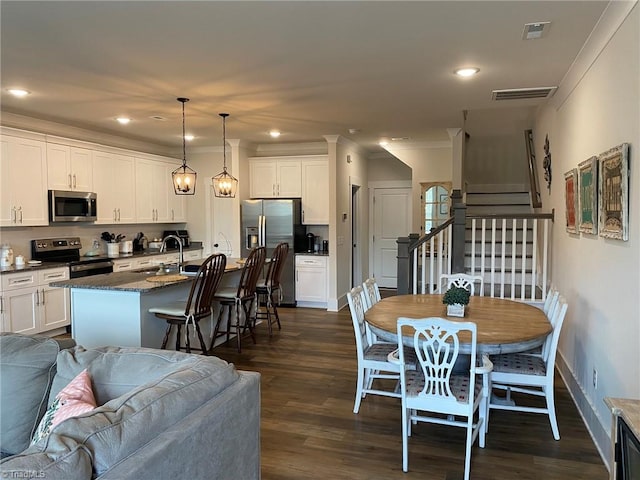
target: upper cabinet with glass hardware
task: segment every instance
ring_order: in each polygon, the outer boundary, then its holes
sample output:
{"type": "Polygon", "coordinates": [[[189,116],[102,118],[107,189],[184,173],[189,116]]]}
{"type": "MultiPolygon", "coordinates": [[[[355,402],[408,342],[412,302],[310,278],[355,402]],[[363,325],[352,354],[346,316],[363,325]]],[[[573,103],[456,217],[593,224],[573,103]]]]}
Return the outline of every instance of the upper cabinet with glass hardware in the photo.
{"type": "Polygon", "coordinates": [[[66,145],[54,143],[47,143],[48,188],[52,190],[61,190],[93,192],[93,175],[92,152],[90,149],[73,147],[66,145]]]}
{"type": "Polygon", "coordinates": [[[39,140],[37,134],[18,136],[7,135],[7,130],[3,129],[1,139],[0,168],[0,226],[31,226],[48,225],[46,144],[43,137],[39,140]]]}
{"type": "Polygon", "coordinates": [[[299,158],[277,157],[257,157],[249,159],[250,167],[250,194],[251,198],[297,198],[301,197],[301,162],[299,158]]]}

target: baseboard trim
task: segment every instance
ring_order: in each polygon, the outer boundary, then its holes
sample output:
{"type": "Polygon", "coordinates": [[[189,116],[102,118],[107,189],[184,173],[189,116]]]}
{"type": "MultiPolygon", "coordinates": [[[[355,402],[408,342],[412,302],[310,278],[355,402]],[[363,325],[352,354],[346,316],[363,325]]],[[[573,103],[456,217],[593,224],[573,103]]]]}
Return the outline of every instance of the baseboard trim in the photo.
{"type": "Polygon", "coordinates": [[[559,351],[556,357],[556,366],[571,397],[593,441],[595,446],[598,451],[605,466],[610,473],[611,469],[610,460],[611,439],[609,433],[604,427],[601,420],[597,414],[596,410],[580,385],[577,381],[573,372],[559,351]]]}

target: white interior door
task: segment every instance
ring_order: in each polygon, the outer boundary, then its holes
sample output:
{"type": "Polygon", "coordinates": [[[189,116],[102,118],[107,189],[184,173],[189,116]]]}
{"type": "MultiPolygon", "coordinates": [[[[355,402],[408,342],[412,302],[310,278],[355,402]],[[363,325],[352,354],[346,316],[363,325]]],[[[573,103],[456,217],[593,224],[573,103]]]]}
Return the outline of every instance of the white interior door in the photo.
{"type": "Polygon", "coordinates": [[[406,236],[411,232],[411,200],[412,188],[375,188],[373,192],[374,211],[373,218],[373,264],[374,268],[373,275],[376,279],[380,287],[397,288],[397,237],[406,236]]]}

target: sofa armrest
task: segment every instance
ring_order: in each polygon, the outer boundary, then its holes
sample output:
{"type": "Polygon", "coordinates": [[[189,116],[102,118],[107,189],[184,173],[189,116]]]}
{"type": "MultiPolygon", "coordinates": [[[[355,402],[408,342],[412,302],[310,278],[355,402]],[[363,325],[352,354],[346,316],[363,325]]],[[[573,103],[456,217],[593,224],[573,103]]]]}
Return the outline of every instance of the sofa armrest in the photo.
{"type": "Polygon", "coordinates": [[[251,480],[260,478],[260,373],[240,371],[239,379],[203,405],[102,474],[97,480],[120,480],[124,478],[148,479],[169,478],[206,478],[210,480],[251,480]]]}

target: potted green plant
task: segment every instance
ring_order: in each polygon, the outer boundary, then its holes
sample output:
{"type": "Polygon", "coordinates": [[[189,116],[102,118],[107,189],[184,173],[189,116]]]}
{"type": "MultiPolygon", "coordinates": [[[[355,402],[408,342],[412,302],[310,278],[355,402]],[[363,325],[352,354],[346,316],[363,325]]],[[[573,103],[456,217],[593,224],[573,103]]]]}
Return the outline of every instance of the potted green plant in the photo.
{"type": "Polygon", "coordinates": [[[464,307],[469,303],[470,297],[470,292],[465,288],[453,286],[447,290],[443,296],[442,303],[447,305],[447,316],[453,316],[464,317],[464,307]]]}

